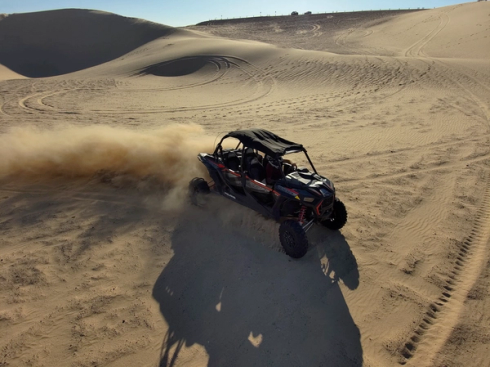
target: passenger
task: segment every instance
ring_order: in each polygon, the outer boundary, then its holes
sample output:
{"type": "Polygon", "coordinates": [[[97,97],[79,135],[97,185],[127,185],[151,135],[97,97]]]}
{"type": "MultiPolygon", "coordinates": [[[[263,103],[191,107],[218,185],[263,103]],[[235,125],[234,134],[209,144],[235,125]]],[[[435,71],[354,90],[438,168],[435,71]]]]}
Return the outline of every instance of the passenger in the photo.
{"type": "Polygon", "coordinates": [[[275,158],[267,157],[266,162],[267,160],[266,167],[266,183],[269,185],[274,185],[276,181],[280,179],[284,176],[283,169],[283,163],[289,164],[293,167],[293,171],[297,169],[297,165],[291,161],[287,159],[283,159],[282,157],[275,158]]]}
{"type": "Polygon", "coordinates": [[[265,169],[266,169],[266,184],[271,185],[272,185],[278,180],[283,177],[282,176],[282,164],[280,160],[280,158],[276,159],[268,157],[265,169]]]}

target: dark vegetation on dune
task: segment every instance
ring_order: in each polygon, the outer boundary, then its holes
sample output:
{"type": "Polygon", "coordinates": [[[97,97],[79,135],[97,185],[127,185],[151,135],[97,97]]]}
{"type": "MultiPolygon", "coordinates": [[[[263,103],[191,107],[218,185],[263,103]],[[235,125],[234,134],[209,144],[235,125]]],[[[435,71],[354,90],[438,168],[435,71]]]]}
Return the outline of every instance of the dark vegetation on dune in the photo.
{"type": "Polygon", "coordinates": [[[306,22],[319,22],[329,21],[333,23],[341,22],[347,25],[359,20],[359,19],[368,20],[376,20],[411,12],[420,11],[424,9],[401,9],[397,10],[376,10],[368,11],[346,12],[327,13],[315,14],[306,14],[295,16],[288,15],[286,16],[267,16],[243,18],[212,20],[201,22],[195,25],[199,26],[232,24],[249,23],[264,23],[277,22],[283,24],[287,24],[294,25],[306,22]]]}
{"type": "Polygon", "coordinates": [[[129,18],[110,13],[77,9],[65,9],[32,13],[13,14],[0,18],[0,63],[20,74],[29,77],[46,77],[64,74],[88,68],[117,58],[154,39],[177,32],[183,32],[174,28],[133,18],[129,18]]]}
{"type": "Polygon", "coordinates": [[[381,24],[401,15],[424,10],[415,9],[407,10],[390,10],[313,14],[307,14],[292,16],[269,16],[237,19],[215,20],[200,23],[187,28],[207,32],[217,36],[235,39],[244,39],[258,41],[271,44],[280,47],[332,52],[339,54],[354,54],[358,51],[350,49],[344,42],[346,37],[356,32],[358,36],[364,32],[366,36],[370,34],[367,30],[371,27],[381,24]],[[322,42],[311,42],[312,37],[319,37],[322,42]]]}

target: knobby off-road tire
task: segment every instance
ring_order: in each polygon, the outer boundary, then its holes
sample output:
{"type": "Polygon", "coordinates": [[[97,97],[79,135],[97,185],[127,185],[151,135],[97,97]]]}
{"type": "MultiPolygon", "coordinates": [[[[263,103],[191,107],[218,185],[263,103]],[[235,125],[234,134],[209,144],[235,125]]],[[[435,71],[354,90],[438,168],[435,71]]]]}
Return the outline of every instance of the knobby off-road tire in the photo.
{"type": "Polygon", "coordinates": [[[193,205],[200,206],[199,198],[210,193],[210,189],[206,181],[202,178],[196,178],[192,179],[189,185],[189,196],[190,200],[193,205]]]}
{"type": "Polygon", "coordinates": [[[340,200],[336,199],[334,203],[332,219],[328,219],[321,222],[322,225],[332,230],[338,230],[342,228],[346,224],[347,220],[347,212],[344,204],[340,200]]]}
{"type": "Polygon", "coordinates": [[[300,258],[304,256],[307,252],[308,248],[308,241],[306,233],[301,225],[298,221],[292,220],[287,220],[282,222],[279,228],[279,235],[281,244],[285,251],[287,255],[293,258],[300,258]]]}

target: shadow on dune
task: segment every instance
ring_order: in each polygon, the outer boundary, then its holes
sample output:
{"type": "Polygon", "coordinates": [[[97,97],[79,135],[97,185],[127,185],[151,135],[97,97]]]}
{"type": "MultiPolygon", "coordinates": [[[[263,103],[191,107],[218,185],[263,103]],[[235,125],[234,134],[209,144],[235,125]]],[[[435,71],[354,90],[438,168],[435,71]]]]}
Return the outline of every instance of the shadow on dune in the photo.
{"type": "Polygon", "coordinates": [[[313,247],[303,259],[296,261],[259,243],[252,238],[254,230],[218,218],[211,212],[188,208],[182,214],[173,234],[172,243],[174,255],[157,280],[152,293],[169,327],[162,344],[160,366],[177,366],[183,364],[177,360],[183,346],[190,346],[196,343],[204,347],[209,357],[207,366],[362,366],[363,356],[359,330],[352,318],[338,283],[341,279],[350,289],[358,288],[359,276],[356,260],[342,234],[320,229],[312,234],[313,247]],[[321,261],[323,255],[332,257],[322,269],[321,261]]]}
{"type": "Polygon", "coordinates": [[[177,32],[185,32],[174,28],[133,18],[129,18],[109,13],[77,9],[58,10],[19,14],[12,14],[0,20],[0,63],[19,74],[30,77],[46,77],[64,74],[88,68],[117,58],[157,38],[170,35],[177,32]]]}
{"type": "Polygon", "coordinates": [[[152,65],[141,70],[137,75],[145,75],[149,74],[157,76],[168,77],[175,77],[188,75],[194,73],[198,71],[208,64],[213,62],[213,57],[203,56],[198,56],[196,57],[185,57],[152,65]]]}
{"type": "Polygon", "coordinates": [[[328,261],[322,261],[322,268],[325,275],[329,277],[335,282],[341,282],[351,290],[357,289],[359,282],[359,274],[357,261],[343,235],[337,231],[329,231],[320,227],[314,227],[308,232],[310,243],[315,244],[319,259],[328,259],[328,261]]]}

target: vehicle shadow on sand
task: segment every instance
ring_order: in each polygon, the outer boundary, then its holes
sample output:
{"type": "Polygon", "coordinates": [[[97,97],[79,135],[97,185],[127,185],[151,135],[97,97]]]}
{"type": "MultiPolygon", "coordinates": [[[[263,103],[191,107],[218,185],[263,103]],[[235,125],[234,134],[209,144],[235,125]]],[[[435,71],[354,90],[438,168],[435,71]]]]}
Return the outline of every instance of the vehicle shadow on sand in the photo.
{"type": "MultiPolygon", "coordinates": [[[[177,366],[186,364],[178,358],[183,346],[190,347],[196,343],[204,347],[208,356],[208,366],[362,366],[363,357],[359,330],[353,321],[339,285],[340,280],[350,289],[357,288],[359,281],[357,264],[348,244],[340,233],[320,228],[309,233],[313,247],[301,260],[294,260],[254,239],[255,226],[232,219],[223,220],[216,212],[187,207],[181,215],[172,237],[173,257],[159,276],[153,288],[153,296],[160,306],[160,310],[169,327],[161,346],[160,366],[177,366]]],[[[277,236],[277,224],[268,220],[272,232],[277,236]]],[[[256,222],[265,221],[259,217],[256,222]]]]}

